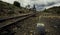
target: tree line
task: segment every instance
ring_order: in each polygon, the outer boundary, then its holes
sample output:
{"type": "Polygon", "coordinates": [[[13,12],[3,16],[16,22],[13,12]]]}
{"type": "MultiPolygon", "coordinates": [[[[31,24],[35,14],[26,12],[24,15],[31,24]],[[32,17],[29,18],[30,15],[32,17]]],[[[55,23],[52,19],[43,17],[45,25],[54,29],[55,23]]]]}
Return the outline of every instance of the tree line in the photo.
{"type": "MultiPolygon", "coordinates": [[[[18,6],[16,7],[22,8],[20,3],[18,1],[14,1],[13,5],[18,6]]],[[[26,8],[29,8],[33,10],[36,11],[36,8],[35,3],[32,8],[30,8],[30,5],[27,5],[26,8]]]]}

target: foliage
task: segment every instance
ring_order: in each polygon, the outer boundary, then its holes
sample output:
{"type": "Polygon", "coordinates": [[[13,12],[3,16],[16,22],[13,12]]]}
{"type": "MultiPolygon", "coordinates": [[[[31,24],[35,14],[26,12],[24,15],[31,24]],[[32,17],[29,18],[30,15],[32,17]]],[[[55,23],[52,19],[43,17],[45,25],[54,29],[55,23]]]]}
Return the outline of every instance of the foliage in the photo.
{"type": "Polygon", "coordinates": [[[56,6],[48,9],[45,9],[44,12],[53,13],[60,14],[60,6],[56,6]]]}
{"type": "Polygon", "coordinates": [[[20,3],[16,1],[14,1],[14,5],[18,7],[20,7],[20,3]]]}

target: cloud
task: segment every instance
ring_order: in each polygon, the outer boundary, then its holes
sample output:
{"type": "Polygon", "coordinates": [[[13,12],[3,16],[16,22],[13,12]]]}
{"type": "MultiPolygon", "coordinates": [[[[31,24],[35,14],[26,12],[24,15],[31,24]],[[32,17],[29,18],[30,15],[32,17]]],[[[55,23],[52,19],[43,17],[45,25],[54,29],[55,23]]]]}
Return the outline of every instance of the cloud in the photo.
{"type": "Polygon", "coordinates": [[[29,4],[30,5],[32,6],[34,3],[36,5],[37,9],[43,9],[47,7],[47,8],[51,6],[52,6],[56,5],[54,6],[58,5],[59,7],[60,0],[1,0],[12,4],[13,4],[14,1],[17,1],[21,3],[21,6],[25,7],[25,6],[29,4]]]}
{"type": "Polygon", "coordinates": [[[13,4],[13,2],[16,0],[3,0],[1,1],[7,2],[13,4]]]}
{"type": "Polygon", "coordinates": [[[23,7],[24,6],[25,6],[29,4],[30,5],[32,5],[33,2],[30,0],[19,0],[19,1],[23,7]]]}

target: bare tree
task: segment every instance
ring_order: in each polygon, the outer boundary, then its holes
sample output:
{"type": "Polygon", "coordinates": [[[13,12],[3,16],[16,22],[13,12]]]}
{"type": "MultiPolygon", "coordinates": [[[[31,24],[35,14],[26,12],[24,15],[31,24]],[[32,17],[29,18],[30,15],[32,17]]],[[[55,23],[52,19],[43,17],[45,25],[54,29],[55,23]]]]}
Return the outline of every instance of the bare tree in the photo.
{"type": "Polygon", "coordinates": [[[27,5],[26,8],[30,9],[30,5],[27,5]]]}

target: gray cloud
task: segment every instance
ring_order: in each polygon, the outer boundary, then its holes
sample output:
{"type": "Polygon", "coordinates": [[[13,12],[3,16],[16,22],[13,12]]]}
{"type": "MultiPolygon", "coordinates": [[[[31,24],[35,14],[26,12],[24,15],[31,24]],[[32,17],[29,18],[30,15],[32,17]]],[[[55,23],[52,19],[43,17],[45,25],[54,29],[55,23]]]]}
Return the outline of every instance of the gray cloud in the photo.
{"type": "Polygon", "coordinates": [[[21,3],[21,6],[25,7],[25,6],[29,4],[29,5],[33,6],[31,5],[35,4],[38,10],[41,9],[47,8],[51,7],[55,5],[56,6],[60,6],[59,3],[60,5],[60,0],[1,0],[12,4],[14,1],[17,1],[21,3]]]}

